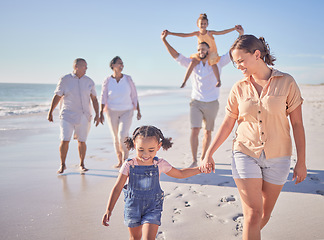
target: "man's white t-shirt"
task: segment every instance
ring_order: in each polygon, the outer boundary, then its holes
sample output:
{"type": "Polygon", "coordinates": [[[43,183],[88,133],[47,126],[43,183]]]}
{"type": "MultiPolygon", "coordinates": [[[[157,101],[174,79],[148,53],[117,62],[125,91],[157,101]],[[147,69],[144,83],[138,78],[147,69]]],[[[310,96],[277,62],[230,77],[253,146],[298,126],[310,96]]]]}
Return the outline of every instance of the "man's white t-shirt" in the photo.
{"type": "MultiPolygon", "coordinates": [[[[219,97],[219,87],[216,88],[217,80],[213,71],[212,66],[209,65],[207,60],[204,66],[201,60],[198,65],[194,68],[192,73],[190,77],[192,84],[192,89],[191,98],[199,101],[206,102],[211,102],[217,100],[219,97]]],[[[219,74],[221,74],[221,69],[230,62],[229,53],[224,54],[226,55],[221,56],[220,60],[217,64],[219,70],[219,74]]],[[[188,68],[189,64],[191,63],[192,59],[185,57],[181,53],[176,60],[179,64],[187,68],[188,68]]]]}

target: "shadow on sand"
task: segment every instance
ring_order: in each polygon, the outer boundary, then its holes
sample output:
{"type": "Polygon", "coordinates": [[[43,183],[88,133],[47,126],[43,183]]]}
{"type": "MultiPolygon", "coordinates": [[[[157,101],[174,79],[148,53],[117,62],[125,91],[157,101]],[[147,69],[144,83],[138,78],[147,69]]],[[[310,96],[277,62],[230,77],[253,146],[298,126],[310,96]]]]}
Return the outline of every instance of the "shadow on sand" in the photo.
{"type": "MultiPolygon", "coordinates": [[[[214,186],[232,187],[236,187],[236,186],[231,174],[231,170],[217,169],[215,173],[205,174],[200,174],[189,178],[181,179],[177,179],[170,177],[165,174],[161,174],[160,180],[166,182],[173,182],[177,184],[185,183],[186,184],[194,184],[214,186]]],[[[305,181],[296,185],[292,180],[293,175],[292,171],[289,175],[288,180],[284,186],[282,191],[285,192],[303,193],[310,194],[315,194],[324,195],[324,171],[320,170],[313,170],[309,169],[307,177],[305,181]]],[[[114,170],[96,169],[90,169],[86,172],[68,172],[60,175],[63,176],[70,176],[77,175],[97,177],[113,178],[117,178],[119,169],[114,170]]]]}

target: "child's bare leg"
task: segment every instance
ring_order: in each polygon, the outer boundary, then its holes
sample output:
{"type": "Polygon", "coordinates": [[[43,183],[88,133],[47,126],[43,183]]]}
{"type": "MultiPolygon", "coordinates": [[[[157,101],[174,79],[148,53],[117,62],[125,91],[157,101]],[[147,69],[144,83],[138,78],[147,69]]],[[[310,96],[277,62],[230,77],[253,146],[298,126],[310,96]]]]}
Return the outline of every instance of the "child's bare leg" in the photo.
{"type": "Polygon", "coordinates": [[[220,87],[221,85],[221,83],[219,71],[217,64],[213,64],[215,65],[212,65],[212,68],[217,80],[217,82],[216,87],[220,87]]]}
{"type": "Polygon", "coordinates": [[[197,66],[200,61],[195,58],[193,58],[187,70],[183,83],[182,82],[181,88],[183,88],[184,87],[192,72],[195,66],[197,66]]]}
{"type": "Polygon", "coordinates": [[[157,234],[158,228],[159,226],[155,224],[145,223],[143,226],[143,240],[155,240],[157,234]]]}
{"type": "Polygon", "coordinates": [[[129,227],[128,229],[129,229],[130,236],[130,240],[141,240],[142,234],[142,226],[144,225],[140,225],[140,226],[132,228],[129,227]]]}

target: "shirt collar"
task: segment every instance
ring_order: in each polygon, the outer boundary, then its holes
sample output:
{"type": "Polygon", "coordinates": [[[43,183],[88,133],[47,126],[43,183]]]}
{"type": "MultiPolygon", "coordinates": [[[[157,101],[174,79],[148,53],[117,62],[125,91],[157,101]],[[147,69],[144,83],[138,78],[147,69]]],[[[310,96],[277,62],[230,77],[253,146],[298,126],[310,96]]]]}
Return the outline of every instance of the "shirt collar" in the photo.
{"type": "Polygon", "coordinates": [[[73,78],[78,78],[74,72],[71,73],[71,74],[73,78]]]}
{"type": "MultiPolygon", "coordinates": [[[[283,75],[283,73],[278,70],[271,67],[270,68],[272,71],[270,78],[271,79],[275,77],[282,77],[283,75]]],[[[244,78],[239,82],[248,82],[250,81],[250,77],[246,77],[244,78]]]]}
{"type": "MultiPolygon", "coordinates": [[[[79,79],[74,72],[71,73],[71,74],[73,78],[75,78],[79,79]]],[[[84,75],[80,78],[81,79],[86,75],[84,75]]]]}
{"type": "Polygon", "coordinates": [[[270,78],[277,77],[282,77],[283,75],[283,73],[278,70],[271,67],[269,68],[272,70],[272,74],[271,74],[270,78]]]}

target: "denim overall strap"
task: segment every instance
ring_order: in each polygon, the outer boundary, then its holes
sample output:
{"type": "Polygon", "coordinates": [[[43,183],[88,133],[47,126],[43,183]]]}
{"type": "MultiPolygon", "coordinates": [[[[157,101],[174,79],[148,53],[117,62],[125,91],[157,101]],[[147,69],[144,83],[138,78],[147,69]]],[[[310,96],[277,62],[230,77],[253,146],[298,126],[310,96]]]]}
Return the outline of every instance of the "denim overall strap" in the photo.
{"type": "Polygon", "coordinates": [[[156,167],[158,162],[158,157],[155,156],[153,159],[153,163],[156,167]]]}

